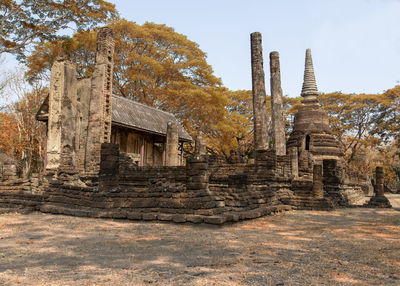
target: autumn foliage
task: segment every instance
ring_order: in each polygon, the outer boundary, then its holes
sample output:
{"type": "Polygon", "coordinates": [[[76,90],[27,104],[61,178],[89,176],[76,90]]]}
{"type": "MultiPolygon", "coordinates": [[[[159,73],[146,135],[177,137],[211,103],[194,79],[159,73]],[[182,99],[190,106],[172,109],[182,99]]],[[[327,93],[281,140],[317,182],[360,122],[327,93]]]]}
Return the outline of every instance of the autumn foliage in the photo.
{"type": "Polygon", "coordinates": [[[0,153],[7,155],[7,157],[13,158],[18,167],[21,175],[26,177],[32,172],[41,172],[43,165],[43,160],[44,156],[46,132],[45,125],[37,121],[35,116],[38,110],[48,93],[49,92],[45,89],[35,91],[27,92],[20,100],[15,103],[10,104],[5,112],[0,112],[0,153]]]}

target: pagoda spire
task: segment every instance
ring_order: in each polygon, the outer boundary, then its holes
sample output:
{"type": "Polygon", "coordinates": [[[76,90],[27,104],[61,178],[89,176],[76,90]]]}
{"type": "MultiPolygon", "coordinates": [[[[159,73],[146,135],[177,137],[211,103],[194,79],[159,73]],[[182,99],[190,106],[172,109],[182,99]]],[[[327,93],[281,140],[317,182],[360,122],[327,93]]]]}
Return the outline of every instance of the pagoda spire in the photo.
{"type": "Polygon", "coordinates": [[[318,93],[315,77],[311,53],[311,49],[307,49],[306,52],[305,63],[305,67],[303,84],[301,94],[302,97],[304,97],[303,101],[314,101],[317,99],[318,93]]]}

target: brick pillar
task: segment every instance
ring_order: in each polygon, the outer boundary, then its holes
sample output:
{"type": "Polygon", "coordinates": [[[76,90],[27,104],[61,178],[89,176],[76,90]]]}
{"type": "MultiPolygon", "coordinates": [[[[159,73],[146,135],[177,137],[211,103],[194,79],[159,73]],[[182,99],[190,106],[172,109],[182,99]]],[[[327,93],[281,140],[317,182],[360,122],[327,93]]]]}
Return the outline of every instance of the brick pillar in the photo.
{"type": "Polygon", "coordinates": [[[195,155],[199,156],[200,155],[206,155],[206,144],[205,140],[201,136],[197,136],[195,140],[195,155]]]}
{"type": "Polygon", "coordinates": [[[56,171],[60,168],[73,170],[75,162],[75,141],[76,103],[76,95],[77,91],[76,78],[76,70],[73,64],[60,58],[54,62],[51,71],[50,87],[49,106],[49,112],[47,146],[47,162],[46,169],[56,171]]]}
{"type": "Polygon", "coordinates": [[[271,98],[271,104],[272,126],[272,139],[273,147],[276,151],[276,155],[286,155],[286,144],[285,127],[283,119],[283,105],[281,83],[279,53],[275,51],[270,53],[270,76],[271,98]]]}
{"type": "Polygon", "coordinates": [[[313,168],[313,196],[317,198],[323,198],[323,191],[322,170],[322,166],[320,165],[314,165],[313,168]]]}
{"type": "Polygon", "coordinates": [[[252,75],[252,87],[253,103],[254,125],[254,146],[255,150],[268,150],[268,137],[266,109],[265,77],[263,67],[262,44],[261,33],[257,32],[251,33],[251,53],[252,75]]]}
{"type": "Polygon", "coordinates": [[[291,172],[292,176],[297,177],[298,177],[299,173],[298,172],[298,152],[297,147],[290,147],[289,150],[290,164],[291,168],[291,172]]]}
{"type": "Polygon", "coordinates": [[[383,167],[381,166],[377,166],[376,169],[376,176],[375,193],[376,196],[383,196],[384,194],[384,174],[383,167]]]}
{"type": "Polygon", "coordinates": [[[174,122],[168,122],[167,127],[166,149],[166,166],[178,166],[179,164],[178,155],[179,157],[178,148],[179,141],[177,124],[174,122]]]}
{"type": "Polygon", "coordinates": [[[197,191],[201,190],[208,191],[209,185],[208,161],[208,157],[205,155],[201,155],[199,156],[195,156],[188,158],[186,163],[187,181],[186,186],[187,190],[192,190],[197,191]]]}
{"type": "Polygon", "coordinates": [[[85,164],[85,171],[90,172],[98,172],[100,167],[101,147],[101,143],[109,143],[111,138],[112,84],[114,45],[114,35],[112,30],[106,27],[100,29],[97,36],[96,57],[96,62],[91,81],[91,94],[89,110],[88,135],[86,147],[85,164]]]}
{"type": "Polygon", "coordinates": [[[375,194],[370,200],[366,206],[370,207],[379,208],[390,208],[392,207],[389,200],[388,200],[384,194],[384,174],[383,167],[377,165],[376,170],[376,180],[374,188],[374,192],[375,194]]]}
{"type": "Polygon", "coordinates": [[[99,190],[108,190],[117,187],[119,184],[119,148],[118,144],[108,143],[101,143],[101,157],[99,183],[99,190]]]}

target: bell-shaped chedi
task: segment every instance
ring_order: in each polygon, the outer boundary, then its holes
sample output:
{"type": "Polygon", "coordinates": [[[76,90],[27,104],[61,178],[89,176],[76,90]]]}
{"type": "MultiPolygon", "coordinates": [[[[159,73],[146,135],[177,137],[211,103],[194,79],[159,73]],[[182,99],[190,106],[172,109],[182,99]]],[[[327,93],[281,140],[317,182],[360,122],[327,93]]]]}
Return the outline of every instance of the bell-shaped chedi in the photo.
{"type": "Polygon", "coordinates": [[[317,163],[320,162],[324,159],[341,159],[343,155],[339,143],[332,134],[329,124],[329,117],[321,108],[318,99],[318,92],[314,72],[311,54],[311,50],[307,48],[306,55],[304,78],[301,95],[303,98],[302,103],[294,119],[293,129],[287,142],[287,148],[293,147],[297,147],[300,154],[308,153],[312,155],[312,159],[317,163]]]}

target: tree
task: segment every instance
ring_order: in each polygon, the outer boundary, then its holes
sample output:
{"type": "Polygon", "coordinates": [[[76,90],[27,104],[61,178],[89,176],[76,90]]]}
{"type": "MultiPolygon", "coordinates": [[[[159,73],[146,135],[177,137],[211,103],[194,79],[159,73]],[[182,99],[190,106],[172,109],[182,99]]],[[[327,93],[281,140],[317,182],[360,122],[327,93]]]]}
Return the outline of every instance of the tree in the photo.
{"type": "Polygon", "coordinates": [[[57,34],[64,29],[71,28],[72,23],[79,30],[88,28],[92,28],[99,23],[105,23],[108,19],[117,17],[118,15],[113,4],[103,0],[49,0],[45,1],[29,0],[0,0],[0,54],[5,53],[15,54],[19,60],[23,60],[30,46],[37,41],[53,40],[57,38],[57,34]]]}
{"type": "Polygon", "coordinates": [[[17,144],[18,132],[17,123],[14,117],[11,113],[7,112],[0,112],[0,153],[6,155],[10,157],[14,157],[16,149],[17,144]]]}
{"type": "Polygon", "coordinates": [[[377,117],[379,113],[380,106],[379,95],[373,94],[352,94],[332,93],[330,94],[324,94],[320,95],[320,101],[323,108],[330,116],[330,125],[339,142],[341,143],[347,162],[350,163],[354,160],[360,150],[366,147],[375,147],[383,142],[383,138],[376,136],[377,124],[377,117]]]}
{"type": "Polygon", "coordinates": [[[12,106],[12,114],[16,122],[18,133],[17,155],[20,159],[22,170],[22,175],[27,178],[31,172],[40,172],[42,167],[42,158],[44,158],[46,126],[42,123],[37,121],[35,116],[44,99],[49,94],[47,89],[38,88],[24,94],[22,98],[12,106]]]}
{"type": "Polygon", "coordinates": [[[35,117],[38,110],[44,99],[48,93],[47,89],[44,89],[41,82],[36,82],[32,85],[27,84],[23,77],[24,71],[18,68],[14,72],[10,72],[6,87],[4,91],[6,100],[2,108],[0,115],[0,153],[12,158],[18,163],[18,169],[25,178],[32,172],[40,172],[42,165],[42,160],[45,148],[46,126],[40,122],[37,121],[35,117]]]}
{"type": "MultiPolygon", "coordinates": [[[[397,144],[399,144],[400,140],[400,85],[398,85],[393,88],[386,91],[378,98],[380,106],[378,115],[376,116],[376,120],[377,124],[375,132],[377,134],[382,138],[386,140],[395,140],[397,144]]],[[[400,145],[396,145],[399,151],[400,149],[400,145]]]]}

